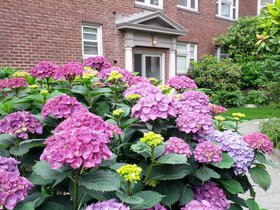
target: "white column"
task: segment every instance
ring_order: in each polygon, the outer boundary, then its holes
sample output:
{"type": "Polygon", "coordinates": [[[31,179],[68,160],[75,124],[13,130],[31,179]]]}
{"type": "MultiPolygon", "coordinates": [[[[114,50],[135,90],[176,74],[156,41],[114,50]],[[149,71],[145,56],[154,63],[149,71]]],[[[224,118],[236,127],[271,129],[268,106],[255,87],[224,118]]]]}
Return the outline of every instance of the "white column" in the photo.
{"type": "Polygon", "coordinates": [[[173,78],[172,77],[176,76],[176,51],[171,49],[169,52],[169,78],[173,78]]]}
{"type": "Polygon", "coordinates": [[[125,47],[125,69],[131,71],[132,73],[133,69],[133,58],[132,47],[125,47]]]}

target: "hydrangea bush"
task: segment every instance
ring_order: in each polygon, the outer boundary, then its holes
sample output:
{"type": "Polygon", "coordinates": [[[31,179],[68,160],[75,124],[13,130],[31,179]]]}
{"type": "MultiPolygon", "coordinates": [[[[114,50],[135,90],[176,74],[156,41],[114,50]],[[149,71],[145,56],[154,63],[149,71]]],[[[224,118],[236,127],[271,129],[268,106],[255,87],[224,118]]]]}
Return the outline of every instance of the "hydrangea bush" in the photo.
{"type": "Polygon", "coordinates": [[[157,210],[218,210],[250,208],[254,210],[259,208],[255,200],[254,184],[258,185],[266,191],[272,182],[265,165],[273,165],[266,158],[265,154],[272,154],[272,144],[264,134],[256,133],[243,137],[237,133],[238,123],[244,116],[238,112],[232,119],[235,124],[234,131],[222,129],[215,122],[225,120],[217,114],[225,112],[225,108],[210,103],[207,95],[196,90],[197,86],[192,79],[185,76],[177,76],[170,79],[166,86],[153,78],[149,79],[143,78],[121,68],[112,67],[106,58],[98,56],[86,59],[85,63],[71,62],[60,67],[46,61],[40,63],[31,69],[31,76],[27,74],[17,74],[17,78],[9,78],[0,80],[0,196],[0,209],[18,209],[101,210],[132,210],[136,209],[157,210]],[[240,195],[247,192],[250,198],[246,199],[240,195]]]}

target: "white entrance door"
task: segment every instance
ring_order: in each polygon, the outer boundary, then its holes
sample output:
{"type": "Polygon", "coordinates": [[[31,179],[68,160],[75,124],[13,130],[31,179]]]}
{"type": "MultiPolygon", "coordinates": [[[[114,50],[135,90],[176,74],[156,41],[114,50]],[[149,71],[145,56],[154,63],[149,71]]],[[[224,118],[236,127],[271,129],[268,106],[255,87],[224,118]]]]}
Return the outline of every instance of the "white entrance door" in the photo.
{"type": "Polygon", "coordinates": [[[164,71],[163,54],[145,54],[135,53],[134,56],[134,70],[136,73],[137,71],[139,76],[150,78],[155,78],[164,82],[164,71]]]}

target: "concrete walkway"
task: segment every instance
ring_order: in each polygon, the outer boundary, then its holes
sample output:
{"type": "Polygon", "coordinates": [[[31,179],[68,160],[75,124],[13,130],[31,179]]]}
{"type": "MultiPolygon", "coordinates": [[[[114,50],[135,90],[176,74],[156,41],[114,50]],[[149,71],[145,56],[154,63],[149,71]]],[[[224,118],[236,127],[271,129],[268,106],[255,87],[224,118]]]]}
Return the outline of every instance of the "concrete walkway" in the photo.
{"type": "MultiPolygon", "coordinates": [[[[275,168],[267,167],[267,170],[270,175],[272,179],[272,184],[271,186],[266,192],[259,187],[258,186],[254,187],[254,188],[256,192],[256,200],[259,204],[261,208],[264,208],[268,210],[280,210],[280,156],[278,155],[272,155],[266,157],[274,162],[273,163],[279,168],[275,168]]],[[[240,132],[244,135],[249,134],[255,132],[259,132],[260,130],[259,131],[260,122],[264,120],[254,120],[252,121],[246,122],[241,124],[240,127],[239,132],[240,132]]]]}

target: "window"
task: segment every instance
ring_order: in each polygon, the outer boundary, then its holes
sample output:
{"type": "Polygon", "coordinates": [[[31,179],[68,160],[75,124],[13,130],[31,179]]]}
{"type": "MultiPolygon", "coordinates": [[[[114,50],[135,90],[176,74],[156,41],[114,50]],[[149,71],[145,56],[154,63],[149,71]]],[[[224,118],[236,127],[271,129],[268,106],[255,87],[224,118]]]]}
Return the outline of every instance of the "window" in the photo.
{"type": "Polygon", "coordinates": [[[219,63],[222,59],[230,57],[229,56],[228,51],[227,50],[220,47],[216,47],[215,52],[215,54],[218,60],[219,63]]]}
{"type": "Polygon", "coordinates": [[[180,8],[187,9],[191,10],[198,11],[198,0],[177,0],[177,6],[180,8]]]}
{"type": "Polygon", "coordinates": [[[193,69],[191,62],[196,61],[197,61],[197,45],[195,44],[187,44],[179,43],[181,44],[177,44],[177,74],[187,74],[190,69],[193,69]]]}
{"type": "Polygon", "coordinates": [[[101,55],[102,53],[102,31],[100,26],[95,26],[83,25],[82,28],[82,41],[83,55],[83,59],[85,59],[92,56],[101,55]]]}
{"type": "Polygon", "coordinates": [[[258,0],[258,15],[260,15],[262,10],[263,9],[267,9],[267,4],[274,4],[275,0],[258,0]]]}
{"type": "Polygon", "coordinates": [[[237,20],[238,18],[238,6],[239,0],[216,0],[216,15],[220,17],[230,19],[237,20]]]}
{"type": "Polygon", "coordinates": [[[151,7],[158,8],[162,9],[163,7],[163,0],[135,0],[135,3],[138,5],[148,6],[151,7]]]}

